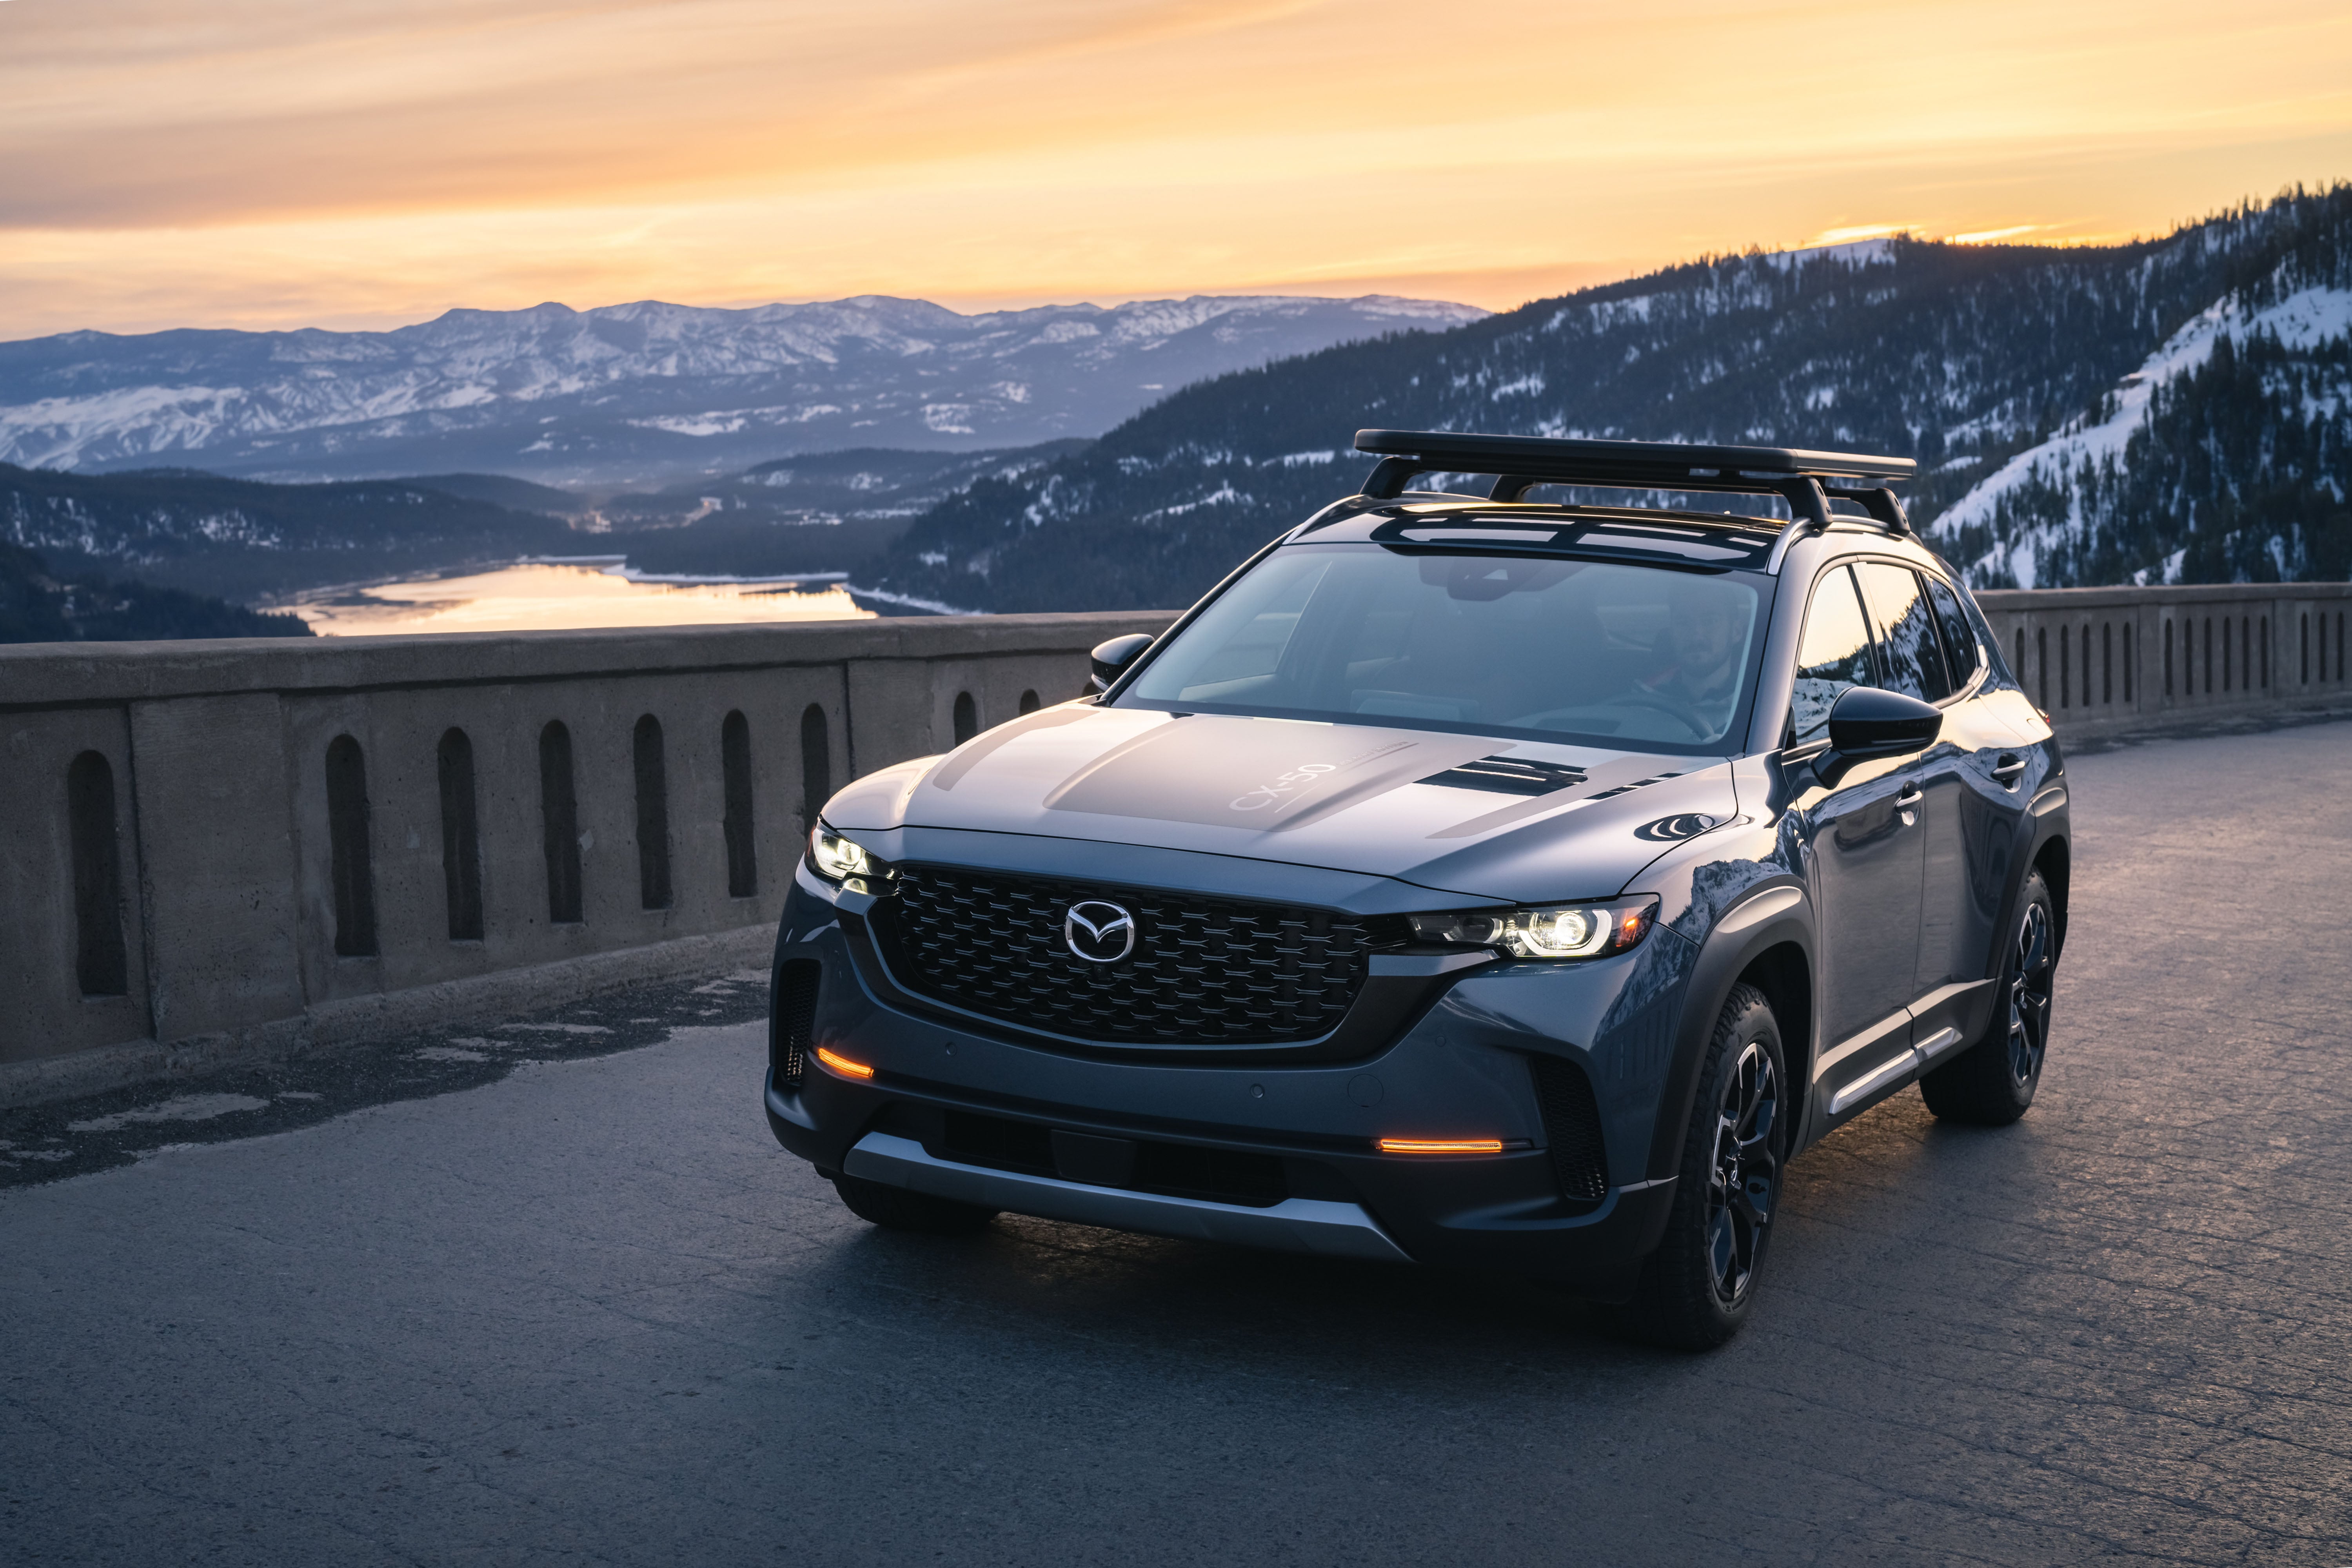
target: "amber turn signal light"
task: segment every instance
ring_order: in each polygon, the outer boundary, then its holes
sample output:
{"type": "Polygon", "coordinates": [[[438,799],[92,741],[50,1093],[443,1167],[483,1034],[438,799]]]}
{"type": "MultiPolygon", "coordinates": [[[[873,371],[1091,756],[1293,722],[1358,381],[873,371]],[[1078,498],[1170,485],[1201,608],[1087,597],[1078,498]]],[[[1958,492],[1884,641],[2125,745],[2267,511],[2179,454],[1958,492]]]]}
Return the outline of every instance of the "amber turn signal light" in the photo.
{"type": "Polygon", "coordinates": [[[1385,1154],[1433,1155],[1498,1154],[1504,1150],[1504,1141],[1496,1138],[1439,1139],[1384,1138],[1376,1139],[1377,1149],[1385,1154]]]}
{"type": "Polygon", "coordinates": [[[821,1046],[815,1053],[821,1062],[840,1075],[859,1080],[871,1080],[875,1074],[875,1068],[848,1060],[821,1046]]]}

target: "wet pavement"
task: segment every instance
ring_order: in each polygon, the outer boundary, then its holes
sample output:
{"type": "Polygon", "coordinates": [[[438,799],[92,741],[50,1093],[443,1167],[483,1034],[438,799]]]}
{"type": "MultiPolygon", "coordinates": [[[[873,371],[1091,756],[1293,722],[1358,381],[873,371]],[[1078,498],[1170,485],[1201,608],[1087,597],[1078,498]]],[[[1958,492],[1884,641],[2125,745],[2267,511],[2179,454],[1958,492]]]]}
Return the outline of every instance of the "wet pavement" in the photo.
{"type": "Polygon", "coordinates": [[[1729,1348],[1692,1358],[1628,1345],[1592,1313],[1517,1280],[1330,1263],[1008,1218],[970,1239],[908,1239],[866,1228],[769,1138],[757,1104],[762,1035],[755,981],[646,988],[532,1019],[489,1020],[367,1053],[11,1115],[1,1126],[0,1436],[0,1562],[53,1563],[2352,1563],[2352,724],[2109,750],[2074,764],[2078,864],[2053,1051],[2040,1104],[2011,1130],[1943,1128],[1908,1091],[1796,1162],[1759,1313],[1729,1348]]]}

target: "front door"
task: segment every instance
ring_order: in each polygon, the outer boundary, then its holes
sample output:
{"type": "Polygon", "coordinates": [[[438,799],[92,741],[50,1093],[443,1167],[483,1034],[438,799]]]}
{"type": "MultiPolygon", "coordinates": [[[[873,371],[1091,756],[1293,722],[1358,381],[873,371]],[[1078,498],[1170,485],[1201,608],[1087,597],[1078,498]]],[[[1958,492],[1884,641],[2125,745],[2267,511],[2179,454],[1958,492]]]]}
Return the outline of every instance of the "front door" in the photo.
{"type": "Polygon", "coordinates": [[[1994,941],[2026,801],[2021,785],[2025,752],[2008,725],[1978,696],[1987,655],[1953,589],[1932,576],[1878,562],[1863,567],[1864,586],[1885,642],[1917,645],[1922,696],[1944,708],[1946,719],[1938,743],[1919,759],[1926,866],[1915,1010],[1915,1041],[1932,1057],[1973,1040],[1987,1019],[1999,959],[1994,941]]]}
{"type": "MultiPolygon", "coordinates": [[[[1908,1004],[1915,993],[1924,868],[1918,789],[1911,758],[1859,764],[1831,790],[1813,786],[1795,801],[1808,842],[1820,936],[1821,1079],[1832,1098],[1840,1087],[1863,1084],[1909,1053],[1908,1004]]],[[[1791,718],[1799,752],[1827,740],[1828,711],[1844,689],[1881,684],[1870,627],[1850,569],[1840,565],[1817,580],[1799,654],[1791,718]]]]}

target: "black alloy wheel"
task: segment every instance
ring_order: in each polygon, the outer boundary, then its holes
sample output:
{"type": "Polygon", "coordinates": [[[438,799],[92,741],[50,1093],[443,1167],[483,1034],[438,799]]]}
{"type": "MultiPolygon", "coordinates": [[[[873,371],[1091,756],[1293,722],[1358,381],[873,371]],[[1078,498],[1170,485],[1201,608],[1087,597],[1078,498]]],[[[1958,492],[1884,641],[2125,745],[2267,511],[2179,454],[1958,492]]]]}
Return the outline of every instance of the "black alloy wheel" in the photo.
{"type": "Polygon", "coordinates": [[[1727,1307],[1739,1304],[1752,1283],[1766,1240],[1779,1186],[1780,1164],[1773,1146],[1780,1103],[1779,1071],[1760,1041],[1748,1040],[1730,1071],[1721,1076],[1706,1215],[1708,1264],[1717,1298],[1727,1307]]]}
{"type": "Polygon", "coordinates": [[[1785,1057],[1773,1009],[1760,990],[1745,984],[1735,987],[1722,1007],[1701,1067],[1661,1244],[1644,1263],[1633,1300],[1619,1311],[1626,1333],[1654,1343],[1689,1351],[1709,1350],[1731,1339],[1752,1309],[1779,1204],[1787,1124],[1785,1057]]]}
{"type": "Polygon", "coordinates": [[[2029,903],[2017,936],[2008,974],[2007,1020],[2008,1061],[2012,1082],[2029,1089],[2038,1082],[2047,1046],[2054,967],[2053,924],[2046,902],[2029,903]]]}
{"type": "Polygon", "coordinates": [[[1927,1105],[1939,1119],[1982,1125],[2007,1125],[2018,1120],[2032,1103],[2045,1063],[2051,1034],[2058,934],[2054,904],[2044,878],[2034,871],[2021,888],[2016,921],[2005,947],[1993,1017],[1980,1038],[1920,1078],[1919,1087],[1927,1105]]]}

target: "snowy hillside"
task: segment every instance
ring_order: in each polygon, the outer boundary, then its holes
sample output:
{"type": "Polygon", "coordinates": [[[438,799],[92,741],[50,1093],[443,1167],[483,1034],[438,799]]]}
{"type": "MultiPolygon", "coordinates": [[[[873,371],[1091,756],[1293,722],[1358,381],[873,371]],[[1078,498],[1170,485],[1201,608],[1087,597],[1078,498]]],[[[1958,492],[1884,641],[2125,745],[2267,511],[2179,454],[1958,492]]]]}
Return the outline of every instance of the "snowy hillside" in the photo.
{"type": "Polygon", "coordinates": [[[1930,534],[1980,585],[2058,586],[2129,579],[2140,582],[2344,575],[2340,549],[2331,549],[2330,519],[2352,497],[2352,288],[2306,280],[2308,268],[2291,260],[2258,285],[2233,292],[2197,315],[2095,406],[2000,466],[1936,518],[1930,534]]]}
{"type": "Polygon", "coordinates": [[[1186,389],[1118,427],[1092,446],[1012,481],[983,481],[914,522],[888,561],[883,587],[940,602],[998,611],[1181,605],[1234,560],[1357,484],[1370,465],[1348,449],[1354,430],[1372,426],[1780,444],[1914,456],[1924,472],[1908,492],[1911,513],[1986,585],[2026,573],[2042,585],[2122,580],[2143,570],[2203,578],[2343,574],[2352,520],[2346,517],[2344,292],[2352,283],[2352,184],[2189,224],[2164,238],[2111,247],[1964,246],[1902,239],[1807,251],[1717,258],[1532,305],[1442,333],[1345,346],[1186,389]]]}
{"type": "Polygon", "coordinates": [[[318,479],[461,470],[509,474],[553,484],[643,486],[693,475],[730,473],[781,455],[855,446],[967,451],[1093,435],[1183,384],[1276,358],[1398,331],[1453,328],[1486,314],[1467,306],[1373,296],[1346,300],[1272,297],[1194,298],[963,315],[929,302],[877,297],[727,311],[646,302],[579,312],[554,303],[514,312],[454,310],[434,321],[383,333],[173,331],[129,338],[89,331],[0,344],[0,462],[89,472],[174,464],[259,477],[318,479]]]}

